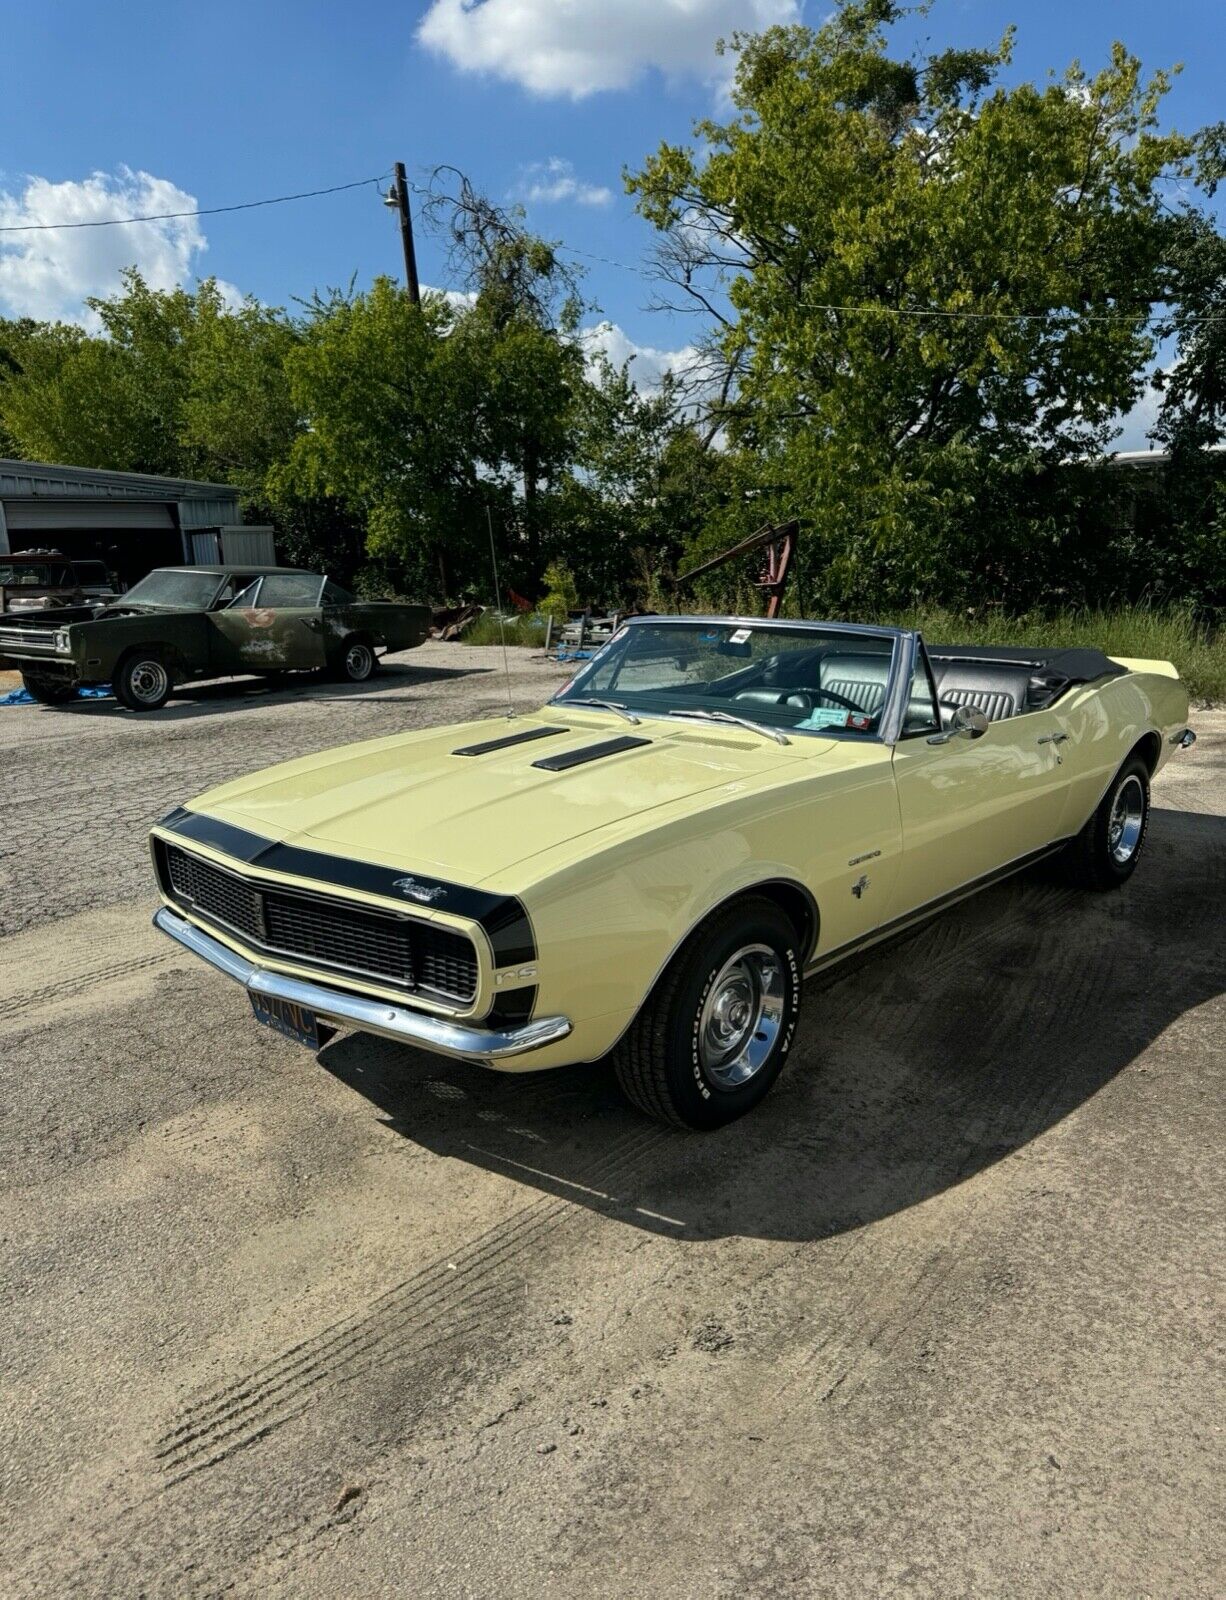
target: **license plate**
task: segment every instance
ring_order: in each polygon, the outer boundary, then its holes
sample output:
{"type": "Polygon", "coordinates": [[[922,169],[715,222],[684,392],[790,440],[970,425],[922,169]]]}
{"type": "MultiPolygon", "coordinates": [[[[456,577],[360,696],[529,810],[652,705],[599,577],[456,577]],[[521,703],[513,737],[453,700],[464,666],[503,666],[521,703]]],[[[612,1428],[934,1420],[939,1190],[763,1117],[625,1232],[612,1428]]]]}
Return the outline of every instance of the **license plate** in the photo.
{"type": "Polygon", "coordinates": [[[288,1038],[318,1052],[321,1046],[321,1030],[314,1013],[297,1004],[276,998],[250,994],[253,1011],[257,1020],[288,1038]]]}

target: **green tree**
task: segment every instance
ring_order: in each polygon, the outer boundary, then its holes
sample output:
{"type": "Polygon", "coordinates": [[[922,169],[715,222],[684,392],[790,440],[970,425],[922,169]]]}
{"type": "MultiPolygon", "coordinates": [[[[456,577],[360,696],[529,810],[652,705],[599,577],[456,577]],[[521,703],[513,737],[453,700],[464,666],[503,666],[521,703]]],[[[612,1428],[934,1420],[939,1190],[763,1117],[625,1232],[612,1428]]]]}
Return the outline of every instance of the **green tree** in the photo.
{"type": "Polygon", "coordinates": [[[441,295],[427,295],[419,309],[391,279],[379,278],[367,293],[330,295],[316,300],[286,363],[291,395],[298,413],[308,421],[268,480],[275,499],[330,500],[364,527],[369,552],[387,565],[397,586],[448,595],[470,567],[478,539],[484,537],[484,509],[497,487],[483,480],[473,446],[472,419],[476,406],[473,367],[451,336],[457,314],[441,295]]]}
{"type": "MultiPolygon", "coordinates": [[[[912,61],[890,56],[886,35],[905,9],[889,0],[846,0],[822,29],[778,28],[740,40],[731,120],[700,124],[703,152],[665,144],[628,183],[642,213],[662,231],[661,272],[709,311],[726,379],[712,413],[732,444],[755,452],[765,483],[786,485],[791,508],[815,520],[805,548],[811,588],[844,605],[922,596],[958,599],[1013,582],[1030,528],[1014,511],[1053,464],[1102,449],[1117,415],[1135,401],[1155,345],[1146,323],[1159,292],[1167,228],[1155,184],[1165,174],[1190,172],[1191,140],[1157,130],[1165,74],[1148,79],[1120,45],[1094,76],[1076,66],[1044,86],[1001,87],[996,76],[1010,59],[1011,35],[992,50],[948,51],[912,61]],[[1007,514],[989,529],[979,515],[985,498],[1007,514]]],[[[1041,577],[1034,561],[1022,565],[1024,584],[1041,577]]]]}

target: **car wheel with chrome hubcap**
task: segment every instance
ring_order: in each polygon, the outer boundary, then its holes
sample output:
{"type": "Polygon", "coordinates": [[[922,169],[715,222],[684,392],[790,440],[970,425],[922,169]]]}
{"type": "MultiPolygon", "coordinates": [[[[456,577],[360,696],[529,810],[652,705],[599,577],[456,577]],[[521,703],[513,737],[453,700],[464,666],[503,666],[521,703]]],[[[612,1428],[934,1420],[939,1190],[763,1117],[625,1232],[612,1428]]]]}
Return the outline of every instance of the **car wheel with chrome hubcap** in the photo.
{"type": "Polygon", "coordinates": [[[764,1096],[782,1069],[794,1038],[799,1012],[802,951],[797,929],[776,903],[754,895],[724,909],[695,931],[665,970],[639,1014],[615,1050],[613,1060],[620,1085],[634,1104],[660,1121],[697,1129],[714,1129],[744,1114],[764,1096]]]}
{"type": "Polygon", "coordinates": [[[166,703],[173,687],[173,679],[166,661],[160,656],[151,652],[134,652],[121,663],[114,677],[114,690],[121,702],[133,711],[141,712],[159,709],[166,703]]]}
{"type": "Polygon", "coordinates": [[[1144,760],[1134,754],[1121,768],[1094,814],[1069,846],[1065,859],[1073,881],[1083,887],[1105,890],[1121,886],[1135,869],[1146,839],[1150,804],[1149,767],[1144,760]]]}
{"type": "Polygon", "coordinates": [[[365,639],[350,637],[344,641],[334,669],[335,675],[346,681],[358,683],[367,681],[377,669],[378,659],[372,646],[365,639]]]}

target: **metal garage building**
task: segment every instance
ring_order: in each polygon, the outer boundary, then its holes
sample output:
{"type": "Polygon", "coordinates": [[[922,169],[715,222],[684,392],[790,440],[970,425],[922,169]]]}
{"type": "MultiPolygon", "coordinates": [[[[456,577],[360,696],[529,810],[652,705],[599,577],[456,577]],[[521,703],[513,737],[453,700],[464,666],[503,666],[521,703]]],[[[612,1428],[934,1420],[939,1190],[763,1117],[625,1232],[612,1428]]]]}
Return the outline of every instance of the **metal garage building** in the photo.
{"type": "Polygon", "coordinates": [[[53,548],[73,557],[103,560],[126,587],[157,566],[225,562],[272,564],[275,560],[272,528],[242,525],[238,493],[232,486],[138,474],[0,459],[0,554],[32,548],[53,548]]]}

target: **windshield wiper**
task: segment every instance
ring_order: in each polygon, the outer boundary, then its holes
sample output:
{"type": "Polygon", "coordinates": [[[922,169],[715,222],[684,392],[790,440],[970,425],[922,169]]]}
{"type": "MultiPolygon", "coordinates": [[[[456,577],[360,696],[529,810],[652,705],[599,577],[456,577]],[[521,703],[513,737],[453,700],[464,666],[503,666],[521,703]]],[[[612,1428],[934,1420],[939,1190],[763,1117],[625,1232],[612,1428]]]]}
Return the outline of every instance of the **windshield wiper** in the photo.
{"type": "Polygon", "coordinates": [[[609,700],[590,698],[569,698],[558,703],[562,704],[579,705],[611,710],[619,715],[628,722],[635,725],[641,725],[641,719],[628,710],[624,704],[609,700]]]}
{"type": "Polygon", "coordinates": [[[789,745],[791,741],[781,732],[740,716],[720,711],[696,709],[685,709],[668,712],[669,718],[683,718],[734,724],[771,739],[781,745],[789,745]]]}

